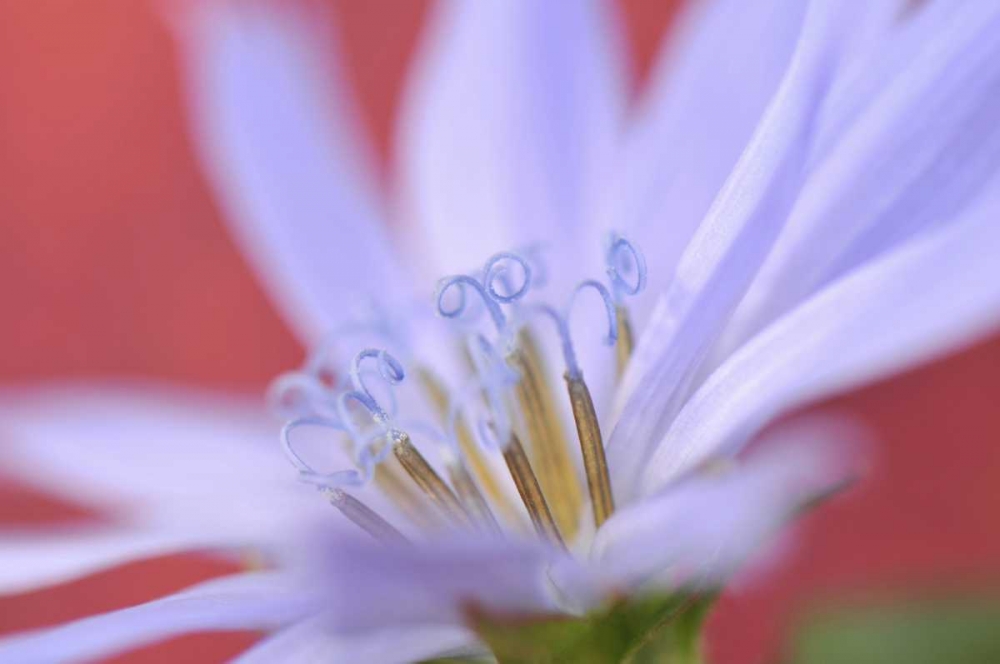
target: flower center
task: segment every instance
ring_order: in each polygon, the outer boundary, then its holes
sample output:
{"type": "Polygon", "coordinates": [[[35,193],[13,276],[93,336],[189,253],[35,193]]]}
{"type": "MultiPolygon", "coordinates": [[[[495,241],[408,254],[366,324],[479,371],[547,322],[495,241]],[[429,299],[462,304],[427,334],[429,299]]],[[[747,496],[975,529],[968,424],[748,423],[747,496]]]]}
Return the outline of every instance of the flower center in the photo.
{"type": "MultiPolygon", "coordinates": [[[[564,367],[563,376],[576,433],[594,527],[598,528],[613,514],[615,506],[602,435],[590,390],[584,378],[570,332],[570,315],[581,293],[592,290],[604,305],[607,323],[606,343],[614,346],[619,381],[633,350],[633,336],[624,297],[636,295],[645,287],[646,267],[640,251],[624,237],[613,235],[605,253],[607,284],[590,278],[577,284],[562,309],[528,299],[534,266],[522,253],[498,252],[476,275],[455,275],[441,280],[436,291],[437,314],[453,322],[471,376],[454,390],[445,385],[428,363],[406,357],[424,402],[432,413],[431,422],[400,419],[394,389],[405,379],[404,365],[386,350],[367,348],[356,354],[347,373],[351,388],[338,391],[329,381],[328,364],[314,356],[302,370],[279,379],[275,390],[284,396],[298,392],[296,417],[282,429],[284,450],[303,480],[317,486],[347,519],[374,537],[388,543],[408,540],[405,534],[352,493],[371,484],[421,530],[443,527],[499,532],[520,528],[525,511],[538,535],[561,547],[577,538],[586,501],[570,438],[563,424],[558,386],[548,380],[544,354],[532,324],[538,319],[551,321],[557,334],[564,367]],[[293,433],[306,425],[337,430],[354,466],[320,473],[293,444],[293,433]],[[410,436],[439,445],[443,462],[435,468],[410,436]],[[377,398],[367,383],[378,377],[382,398],[377,398]],[[512,482],[522,507],[505,487],[512,482]]],[[[380,330],[390,343],[398,341],[385,332],[393,327],[381,323],[368,328],[380,330]]]]}

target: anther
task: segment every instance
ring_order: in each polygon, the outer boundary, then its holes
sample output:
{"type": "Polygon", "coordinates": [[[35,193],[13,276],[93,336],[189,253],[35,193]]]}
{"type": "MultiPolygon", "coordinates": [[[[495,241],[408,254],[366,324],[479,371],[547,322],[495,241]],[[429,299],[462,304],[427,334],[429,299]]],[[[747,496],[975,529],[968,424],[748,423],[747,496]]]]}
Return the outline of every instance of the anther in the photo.
{"type": "Polygon", "coordinates": [[[593,290],[600,296],[605,308],[608,325],[607,343],[614,344],[618,335],[617,322],[612,297],[608,289],[599,282],[588,280],[581,283],[575,290],[565,314],[560,314],[550,307],[542,305],[534,306],[534,311],[544,314],[554,322],[560,338],[566,368],[564,376],[566,382],[583,458],[588,488],[591,500],[595,525],[599,527],[611,514],[615,508],[601,433],[590,393],[576,360],[569,328],[569,316],[578,294],[588,288],[593,290]]]}
{"type": "Polygon", "coordinates": [[[417,485],[431,501],[453,520],[459,523],[469,524],[469,516],[456,496],[419,451],[412,443],[409,437],[405,432],[394,430],[388,434],[392,440],[392,451],[395,457],[417,485]]]}
{"type": "MultiPolygon", "coordinates": [[[[357,402],[369,413],[374,421],[383,429],[381,455],[385,454],[384,444],[388,443],[395,458],[420,490],[448,518],[463,525],[469,525],[470,517],[450,487],[445,483],[410,440],[409,435],[393,426],[392,419],[371,394],[364,382],[361,372],[361,364],[368,358],[376,359],[379,374],[389,385],[396,385],[404,379],[405,373],[400,363],[391,355],[384,350],[366,349],[357,354],[352,364],[351,380],[356,390],[342,394],[338,402],[343,418],[347,421],[347,404],[351,401],[357,402]]],[[[359,434],[358,430],[353,430],[356,438],[359,434]]]]}
{"type": "Polygon", "coordinates": [[[592,505],[595,526],[599,528],[614,512],[614,501],[602,437],[590,392],[582,377],[571,377],[567,372],[565,376],[582,452],[589,493],[592,505]]]}
{"type": "Polygon", "coordinates": [[[545,494],[550,499],[554,516],[561,532],[569,539],[574,538],[579,526],[579,515],[583,500],[575,469],[554,398],[544,378],[544,366],[541,354],[533,337],[525,328],[518,336],[518,346],[505,356],[507,364],[521,376],[514,389],[519,411],[523,416],[530,444],[530,456],[532,463],[538,470],[538,479],[545,494]]]}
{"type": "Polygon", "coordinates": [[[515,434],[511,433],[503,452],[503,456],[514,482],[536,530],[540,535],[552,542],[564,547],[565,545],[557,525],[538,480],[533,471],[527,456],[520,441],[515,434]]]}
{"type": "Polygon", "coordinates": [[[404,544],[410,542],[407,538],[377,513],[362,502],[343,490],[338,488],[325,490],[325,492],[330,502],[349,520],[376,539],[387,544],[404,544]]]}
{"type": "MultiPolygon", "coordinates": [[[[462,457],[468,461],[471,467],[471,475],[459,458],[448,464],[449,477],[459,497],[467,508],[478,520],[491,526],[496,525],[496,520],[488,503],[480,491],[476,481],[477,479],[489,497],[508,515],[516,520],[516,512],[498,482],[487,462],[482,450],[476,443],[463,418],[456,417],[454,423],[454,433],[462,457]]],[[[447,424],[450,417],[451,405],[445,389],[431,371],[423,367],[417,367],[416,372],[417,378],[442,423],[447,424]]]]}

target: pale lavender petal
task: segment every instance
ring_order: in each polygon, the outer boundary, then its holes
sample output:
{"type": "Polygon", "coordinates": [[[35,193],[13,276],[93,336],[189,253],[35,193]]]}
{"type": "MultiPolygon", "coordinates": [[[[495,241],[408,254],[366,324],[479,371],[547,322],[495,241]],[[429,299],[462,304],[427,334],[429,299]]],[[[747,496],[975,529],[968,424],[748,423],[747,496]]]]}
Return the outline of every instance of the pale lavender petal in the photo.
{"type": "Polygon", "coordinates": [[[300,622],[285,629],[264,640],[234,660],[234,664],[328,664],[332,662],[363,662],[367,664],[404,664],[468,652],[468,647],[476,642],[474,635],[464,629],[452,627],[416,627],[384,629],[358,634],[338,634],[331,632],[323,615],[300,622]]]}
{"type": "Polygon", "coordinates": [[[669,589],[684,586],[713,586],[723,581],[742,564],[804,504],[846,481],[852,473],[852,459],[865,434],[851,422],[838,418],[817,416],[784,425],[772,433],[749,458],[720,469],[708,469],[693,473],[654,496],[618,512],[599,530],[592,549],[592,562],[606,584],[633,590],[651,585],[669,589]]]}
{"type": "Polygon", "coordinates": [[[91,529],[50,528],[39,533],[0,531],[0,594],[27,592],[38,588],[68,581],[127,562],[181,551],[207,545],[206,537],[190,532],[162,529],[113,529],[95,527],[91,529]]]}
{"type": "Polygon", "coordinates": [[[201,631],[274,629],[298,620],[317,610],[317,597],[302,590],[297,584],[277,575],[260,573],[241,575],[214,580],[165,598],[133,607],[83,619],[56,627],[0,640],[0,660],[25,664],[88,660],[117,653],[175,635],[201,631]]]}
{"type": "Polygon", "coordinates": [[[292,535],[312,519],[327,517],[334,511],[314,490],[296,481],[296,473],[278,448],[277,429],[251,402],[193,390],[187,391],[137,384],[40,388],[0,394],[0,463],[8,474],[65,499],[97,509],[115,522],[111,525],[38,528],[28,532],[2,531],[4,569],[0,587],[22,589],[62,581],[128,560],[193,548],[233,550],[256,547],[278,555],[295,541],[292,535]],[[33,556],[30,546],[40,547],[33,556]]]}
{"type": "MultiPolygon", "coordinates": [[[[973,2],[937,5],[918,17],[881,57],[898,66],[894,76],[888,78],[878,61],[865,61],[880,88],[875,97],[816,162],[787,225],[713,355],[719,360],[777,316],[789,310],[819,288],[868,260],[931,228],[952,222],[1000,170],[1000,39],[1000,5],[973,2]]],[[[870,86],[867,77],[853,80],[841,94],[856,99],[870,86]]]]}
{"type": "Polygon", "coordinates": [[[114,509],[126,499],[134,511],[143,512],[151,503],[181,500],[190,495],[269,483],[287,472],[277,441],[277,423],[265,415],[262,403],[207,391],[177,389],[151,383],[108,383],[100,384],[57,384],[33,389],[0,391],[0,430],[5,438],[0,446],[0,461],[5,469],[41,487],[78,501],[114,509]]]}
{"type": "Polygon", "coordinates": [[[546,579],[545,568],[557,555],[539,543],[480,538],[460,540],[443,540],[407,546],[386,546],[373,541],[340,537],[321,550],[324,556],[319,561],[327,570],[320,575],[328,602],[328,623],[333,630],[350,632],[378,628],[385,625],[457,625],[463,622],[463,611],[471,606],[501,613],[520,613],[553,610],[554,604],[546,579]]]}
{"type": "Polygon", "coordinates": [[[313,341],[364,305],[367,297],[389,293],[404,283],[388,240],[368,154],[359,143],[362,133],[347,85],[335,66],[335,48],[316,5],[280,6],[276,3],[207,3],[180,17],[180,43],[190,102],[194,136],[205,167],[236,236],[268,286],[273,302],[307,341],[313,341]]]}
{"type": "Polygon", "coordinates": [[[656,292],[667,284],[683,250],[748,143],[789,64],[808,4],[800,0],[768,0],[750,3],[740,0],[720,0],[689,4],[658,58],[651,80],[626,139],[620,172],[615,175],[616,191],[605,214],[606,225],[629,232],[649,255],[651,291],[656,292]]]}
{"type": "Polygon", "coordinates": [[[809,144],[808,138],[837,61],[841,38],[847,22],[845,12],[823,3],[815,3],[807,17],[794,58],[757,131],[684,254],[669,287],[640,340],[619,396],[628,398],[608,445],[609,462],[617,496],[626,501],[631,498],[642,465],[678,410],[695,369],[742,296],[781,229],[802,182],[809,144]]]}
{"type": "Polygon", "coordinates": [[[921,237],[837,281],[757,335],[714,372],[682,410],[648,462],[642,485],[644,492],[656,490],[705,459],[737,450],[754,432],[779,413],[809,401],[863,384],[966,345],[1000,325],[1000,269],[996,258],[1000,249],[1000,226],[997,222],[1000,186],[956,222],[921,237]]]}
{"type": "Polygon", "coordinates": [[[438,7],[401,113],[400,173],[403,215],[415,221],[413,242],[423,247],[427,269],[434,275],[468,271],[496,251],[544,240],[559,250],[548,252],[556,264],[553,276],[563,274],[558,268],[573,264],[577,275],[582,259],[575,247],[586,247],[596,267],[601,238],[586,233],[594,203],[613,166],[611,154],[617,140],[626,93],[617,23],[606,4],[595,0],[542,2],[515,0],[507,2],[465,2],[451,0],[438,7]]]}

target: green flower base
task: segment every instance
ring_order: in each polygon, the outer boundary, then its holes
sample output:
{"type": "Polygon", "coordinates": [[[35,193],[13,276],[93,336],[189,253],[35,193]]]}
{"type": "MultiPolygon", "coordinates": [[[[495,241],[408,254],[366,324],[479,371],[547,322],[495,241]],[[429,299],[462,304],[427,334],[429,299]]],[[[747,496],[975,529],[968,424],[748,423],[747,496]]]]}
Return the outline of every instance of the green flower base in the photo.
{"type": "Polygon", "coordinates": [[[669,597],[650,597],[617,604],[608,609],[577,618],[562,616],[500,617],[471,611],[472,626],[495,658],[465,658],[433,660],[438,663],[497,661],[501,664],[574,662],[581,664],[621,663],[626,664],[702,664],[702,625],[712,603],[710,598],[674,595],[669,597]]]}

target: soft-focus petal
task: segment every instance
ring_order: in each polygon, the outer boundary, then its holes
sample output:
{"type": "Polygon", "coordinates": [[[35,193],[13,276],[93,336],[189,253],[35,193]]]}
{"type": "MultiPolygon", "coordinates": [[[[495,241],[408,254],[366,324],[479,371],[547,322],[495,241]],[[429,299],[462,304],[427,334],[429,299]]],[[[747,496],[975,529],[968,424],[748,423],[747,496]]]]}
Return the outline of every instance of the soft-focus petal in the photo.
{"type": "Polygon", "coordinates": [[[734,451],[773,416],[803,403],[871,381],[967,344],[1000,325],[1000,269],[996,260],[1000,247],[1000,224],[996,223],[1000,190],[983,199],[959,221],[921,237],[846,276],[761,332],[714,372],[682,410],[647,465],[642,488],[652,492],[706,458],[734,451]]]}
{"type": "Polygon", "coordinates": [[[77,501],[111,509],[126,505],[138,513],[195,494],[273,482],[286,468],[274,433],[275,425],[258,402],[206,391],[184,390],[151,384],[122,382],[99,385],[66,384],[34,389],[0,391],[0,461],[5,469],[39,486],[77,501]]]}
{"type": "Polygon", "coordinates": [[[613,483],[620,499],[630,499],[640,467],[678,410],[694,370],[738,302],[771,247],[798,192],[809,147],[808,138],[834,69],[846,18],[831,5],[819,1],[811,6],[793,60],[757,131],[684,254],[669,287],[642,336],[628,370],[621,394],[629,397],[609,442],[608,451],[613,483]]]}
{"type": "Polygon", "coordinates": [[[334,662],[363,662],[367,664],[403,664],[431,659],[458,651],[475,642],[472,634],[463,629],[451,627],[414,627],[402,629],[378,630],[361,634],[336,634],[331,632],[323,615],[291,626],[264,640],[234,660],[234,664],[328,664],[334,662]]]}
{"type": "Polygon", "coordinates": [[[265,3],[207,3],[186,13],[178,20],[196,145],[238,240],[265,280],[275,304],[308,342],[350,317],[372,295],[383,296],[404,285],[394,253],[389,245],[367,155],[359,144],[360,126],[352,110],[350,92],[336,70],[330,34],[321,27],[326,19],[316,8],[265,3]]]}
{"type": "Polygon", "coordinates": [[[316,597],[303,591],[295,584],[282,577],[272,574],[246,574],[211,581],[166,598],[133,607],[83,619],[57,627],[0,640],[0,661],[28,664],[88,660],[133,648],[172,636],[199,631],[273,629],[300,619],[316,610],[316,597]]]}
{"type": "Polygon", "coordinates": [[[114,529],[96,527],[91,529],[66,529],[52,528],[39,533],[11,533],[0,530],[0,594],[24,592],[67,581],[126,562],[180,551],[191,547],[208,546],[208,539],[204,534],[162,529],[114,529]]]}
{"type": "Polygon", "coordinates": [[[720,0],[690,4],[679,27],[664,46],[636,119],[627,136],[621,171],[616,176],[618,190],[606,215],[606,224],[630,233],[649,255],[651,288],[662,288],[669,280],[679,256],[742,153],[789,64],[808,3],[801,0],[767,0],[760,2],[720,0]]]}
{"type": "Polygon", "coordinates": [[[692,474],[653,497],[616,513],[596,535],[592,558],[607,581],[633,589],[651,584],[667,588],[714,585],[722,581],[740,565],[797,510],[807,502],[841,484],[851,476],[851,458],[864,433],[847,420],[817,417],[784,425],[770,435],[748,459],[719,470],[708,469],[692,474]]]}
{"type": "Polygon", "coordinates": [[[293,535],[307,519],[329,517],[333,510],[308,487],[295,481],[295,472],[280,451],[274,426],[252,402],[203,392],[120,384],[100,387],[61,387],[0,394],[0,458],[4,471],[67,500],[97,509],[105,518],[103,523],[69,530],[57,526],[18,533],[0,531],[4,548],[0,557],[7,565],[22,564],[21,571],[6,567],[0,587],[21,589],[64,580],[120,562],[189,548],[240,549],[254,545],[278,556],[295,541],[293,535]],[[34,557],[28,547],[32,540],[40,547],[34,557]]]}
{"type": "Polygon", "coordinates": [[[423,243],[427,266],[433,276],[470,270],[494,252],[541,240],[558,250],[548,253],[561,266],[580,263],[577,246],[587,247],[595,260],[599,256],[600,238],[587,237],[594,201],[612,167],[611,153],[617,140],[626,91],[617,25],[608,5],[598,0],[467,2],[453,0],[439,5],[401,114],[400,174],[403,212],[415,221],[414,243],[423,243]]]}
{"type": "Polygon", "coordinates": [[[321,579],[326,589],[328,624],[335,630],[348,632],[375,629],[385,625],[442,625],[463,623],[462,612],[470,607],[502,613],[542,612],[554,608],[545,577],[546,564],[556,555],[539,543],[483,538],[439,541],[411,546],[386,546],[373,541],[340,537],[324,548],[320,562],[326,570],[321,579]]]}
{"type": "MultiPolygon", "coordinates": [[[[878,62],[864,62],[883,88],[811,169],[811,174],[786,226],[715,353],[719,359],[775,317],[787,311],[824,284],[927,229],[952,221],[1000,170],[1000,39],[1000,4],[971,2],[939,5],[914,20],[896,48],[878,55],[897,63],[898,71],[890,79],[878,62]]],[[[842,94],[857,98],[869,87],[866,77],[854,79],[842,94]]]]}

